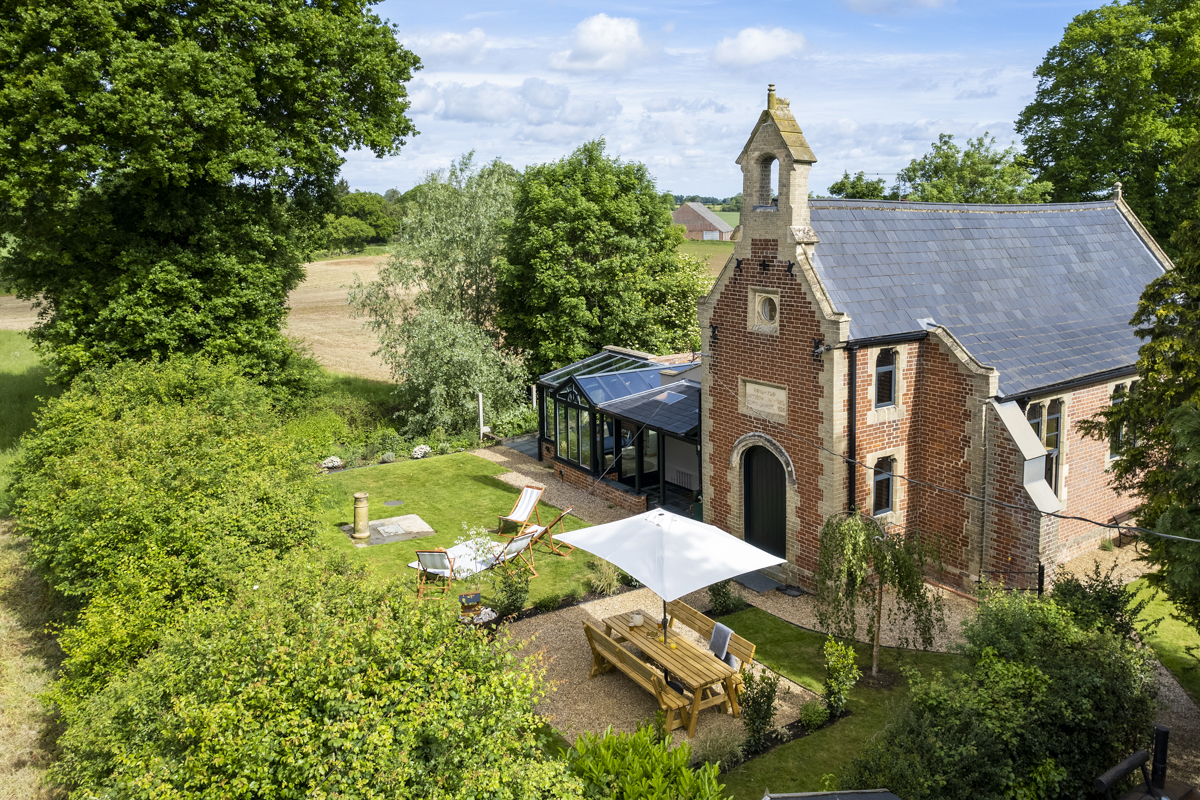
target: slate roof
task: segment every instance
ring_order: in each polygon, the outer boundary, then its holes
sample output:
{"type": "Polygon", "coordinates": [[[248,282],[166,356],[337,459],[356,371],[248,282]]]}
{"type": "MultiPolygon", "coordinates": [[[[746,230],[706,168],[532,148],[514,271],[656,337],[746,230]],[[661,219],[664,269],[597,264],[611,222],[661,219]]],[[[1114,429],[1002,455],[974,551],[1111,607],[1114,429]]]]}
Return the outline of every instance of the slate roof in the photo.
{"type": "Polygon", "coordinates": [[[713,225],[720,232],[727,233],[732,231],[733,227],[701,203],[692,201],[683,204],[694,211],[706,221],[713,225]]]}
{"type": "Polygon", "coordinates": [[[692,438],[698,433],[700,416],[700,383],[685,379],[597,406],[601,411],[621,418],[675,435],[692,438]]]}
{"type": "Polygon", "coordinates": [[[1031,205],[971,205],[848,200],[810,200],[811,225],[819,237],[813,264],[836,309],[849,314],[851,340],[923,330],[920,320],[929,318],[950,330],[977,360],[1000,370],[1000,396],[1009,396],[1134,364],[1140,342],[1129,324],[1144,286],[1165,270],[1113,201],[1031,205]]]}

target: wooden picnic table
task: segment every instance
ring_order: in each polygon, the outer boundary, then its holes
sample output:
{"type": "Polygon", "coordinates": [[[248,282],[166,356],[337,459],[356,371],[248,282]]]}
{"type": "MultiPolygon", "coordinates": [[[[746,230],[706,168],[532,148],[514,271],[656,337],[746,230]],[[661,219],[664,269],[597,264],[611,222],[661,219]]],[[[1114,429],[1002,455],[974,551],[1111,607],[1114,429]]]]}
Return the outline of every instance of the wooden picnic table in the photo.
{"type": "Polygon", "coordinates": [[[705,649],[701,649],[679,634],[670,636],[666,643],[657,641],[662,632],[653,621],[653,615],[643,611],[620,614],[604,619],[606,635],[617,641],[626,641],[637,646],[646,656],[659,664],[693,693],[687,736],[694,737],[699,710],[713,706],[728,704],[734,716],[740,715],[736,692],[735,670],[705,649]],[[642,626],[631,627],[633,613],[641,613],[645,621],[642,626]],[[711,691],[718,684],[724,684],[725,693],[711,691]],[[670,644],[676,645],[675,649],[670,649],[670,644]]]}

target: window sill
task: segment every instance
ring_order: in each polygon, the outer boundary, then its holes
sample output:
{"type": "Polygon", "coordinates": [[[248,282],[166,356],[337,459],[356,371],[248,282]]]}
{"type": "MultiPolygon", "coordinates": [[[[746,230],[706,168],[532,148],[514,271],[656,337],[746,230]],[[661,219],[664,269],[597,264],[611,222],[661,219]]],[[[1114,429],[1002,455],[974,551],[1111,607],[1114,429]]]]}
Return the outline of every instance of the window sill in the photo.
{"type": "Polygon", "coordinates": [[[870,425],[898,420],[904,415],[904,411],[903,407],[894,404],[889,406],[877,407],[868,409],[867,414],[866,424],[870,425]]]}

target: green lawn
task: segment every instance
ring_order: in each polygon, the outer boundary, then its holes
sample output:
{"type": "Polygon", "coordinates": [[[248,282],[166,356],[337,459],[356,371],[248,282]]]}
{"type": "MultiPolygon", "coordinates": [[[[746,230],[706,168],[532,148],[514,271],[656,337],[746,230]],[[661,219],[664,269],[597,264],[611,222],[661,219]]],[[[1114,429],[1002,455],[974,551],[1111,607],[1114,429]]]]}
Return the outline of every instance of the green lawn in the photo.
{"type": "Polygon", "coordinates": [[[34,425],[34,412],[42,404],[38,398],[57,395],[60,390],[48,381],[49,371],[42,365],[27,336],[19,332],[0,330],[0,408],[5,409],[0,416],[0,514],[7,513],[4,497],[8,481],[3,471],[16,456],[19,438],[34,425]]]}
{"type": "Polygon", "coordinates": [[[383,255],[387,254],[389,249],[387,245],[368,245],[361,251],[350,253],[344,253],[334,254],[327,252],[312,253],[310,263],[325,261],[383,255]]]}
{"type": "MultiPolygon", "coordinates": [[[[851,714],[831,726],[782,746],[733,770],[721,779],[736,800],[759,800],[767,788],[780,792],[820,791],[822,775],[839,773],[863,748],[873,735],[881,729],[907,694],[907,684],[901,679],[890,689],[871,689],[858,686],[851,692],[848,705],[851,714]]],[[[822,649],[825,639],[824,635],[798,628],[763,611],[752,608],[722,619],[724,623],[758,646],[755,655],[760,662],[804,687],[820,693],[825,675],[822,649]]],[[[894,671],[901,666],[916,667],[923,675],[938,670],[947,672],[968,667],[966,659],[958,655],[882,648],[881,668],[894,671]]],[[[857,643],[858,664],[865,674],[870,670],[870,645],[857,643]]]]}
{"type": "MultiPolygon", "coordinates": [[[[1144,614],[1148,619],[1163,618],[1162,622],[1147,640],[1160,662],[1172,672],[1193,700],[1200,704],[1200,664],[1186,653],[1185,648],[1189,646],[1200,647],[1200,634],[1188,625],[1171,617],[1175,607],[1161,595],[1151,601],[1144,614]]],[[[1142,579],[1133,584],[1139,591],[1139,597],[1148,597],[1152,591],[1142,579]]]]}
{"type": "Polygon", "coordinates": [[[740,222],[740,212],[714,211],[715,214],[730,225],[736,227],[740,222]]]}
{"type": "MultiPolygon", "coordinates": [[[[462,525],[495,528],[498,514],[508,514],[520,492],[493,476],[507,471],[502,467],[468,452],[333,473],[321,479],[326,487],[327,507],[321,518],[321,540],[332,548],[350,555],[353,560],[370,565],[374,574],[383,577],[402,576],[415,582],[415,571],[407,568],[417,549],[450,548],[464,532],[462,525]],[[363,548],[355,547],[337,525],[352,523],[353,493],[363,491],[370,493],[370,519],[417,514],[437,533],[427,538],[363,548]],[[382,503],[388,500],[403,500],[403,506],[389,508],[382,503]]],[[[583,587],[590,556],[579,550],[566,559],[540,550],[534,555],[539,576],[531,581],[530,601],[552,592],[561,595],[574,586],[583,587]]],[[[560,511],[540,503],[539,512],[542,523],[549,523],[560,511]]],[[[568,515],[566,522],[569,531],[588,526],[584,521],[568,515]]]]}
{"type": "Polygon", "coordinates": [[[706,260],[710,274],[714,276],[718,275],[729,257],[733,253],[735,243],[730,241],[718,241],[686,240],[676,249],[679,253],[696,256],[706,260]]]}

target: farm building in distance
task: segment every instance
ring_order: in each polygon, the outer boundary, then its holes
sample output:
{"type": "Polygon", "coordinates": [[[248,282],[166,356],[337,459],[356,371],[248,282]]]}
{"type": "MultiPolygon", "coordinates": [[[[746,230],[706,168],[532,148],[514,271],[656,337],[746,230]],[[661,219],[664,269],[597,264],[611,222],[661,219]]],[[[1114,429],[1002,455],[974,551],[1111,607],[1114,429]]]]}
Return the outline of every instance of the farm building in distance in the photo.
{"type": "Polygon", "coordinates": [[[674,211],[672,215],[676,224],[683,225],[686,230],[686,238],[697,240],[715,240],[728,241],[734,228],[701,203],[697,202],[686,202],[674,211]]]}

